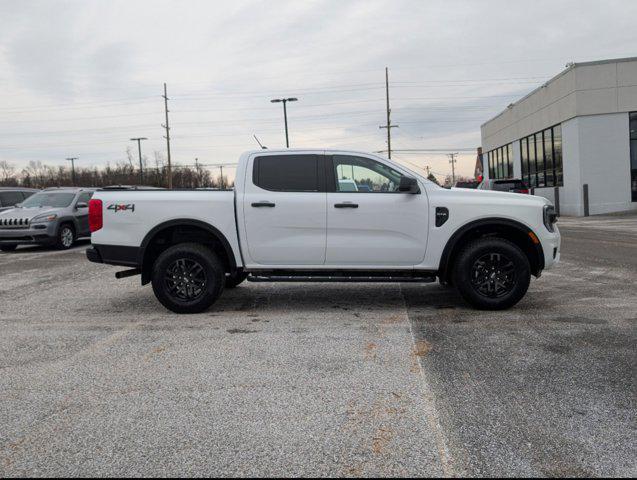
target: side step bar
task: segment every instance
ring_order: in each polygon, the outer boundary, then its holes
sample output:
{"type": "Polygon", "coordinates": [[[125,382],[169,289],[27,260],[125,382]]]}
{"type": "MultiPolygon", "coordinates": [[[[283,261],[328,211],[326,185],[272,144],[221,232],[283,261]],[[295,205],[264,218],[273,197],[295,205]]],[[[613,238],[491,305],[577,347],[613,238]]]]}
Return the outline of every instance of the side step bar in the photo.
{"type": "Polygon", "coordinates": [[[393,276],[386,276],[374,275],[370,276],[356,275],[266,275],[250,274],[246,279],[251,282],[351,282],[359,282],[363,283],[372,282],[378,282],[431,283],[436,281],[436,276],[407,276],[403,275],[393,276]]]}

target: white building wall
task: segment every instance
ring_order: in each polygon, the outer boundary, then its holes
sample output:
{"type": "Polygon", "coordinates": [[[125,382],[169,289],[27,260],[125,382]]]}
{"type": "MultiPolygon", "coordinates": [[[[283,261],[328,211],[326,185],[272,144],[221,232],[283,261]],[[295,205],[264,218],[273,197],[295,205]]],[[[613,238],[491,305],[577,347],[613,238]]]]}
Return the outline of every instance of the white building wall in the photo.
{"type": "Polygon", "coordinates": [[[631,201],[630,164],[629,113],[619,113],[617,114],[598,115],[578,117],[579,125],[579,136],[581,184],[589,184],[589,196],[590,214],[599,214],[637,209],[637,204],[631,201]]]}
{"type": "Polygon", "coordinates": [[[581,188],[580,147],[580,140],[579,130],[580,118],[575,118],[562,123],[563,174],[564,186],[559,189],[560,203],[560,215],[566,215],[581,216],[584,214],[583,201],[583,193],[581,188]]]}
{"type": "Polygon", "coordinates": [[[513,156],[513,174],[514,178],[522,178],[521,153],[520,143],[521,142],[517,141],[512,142],[513,156]]]}

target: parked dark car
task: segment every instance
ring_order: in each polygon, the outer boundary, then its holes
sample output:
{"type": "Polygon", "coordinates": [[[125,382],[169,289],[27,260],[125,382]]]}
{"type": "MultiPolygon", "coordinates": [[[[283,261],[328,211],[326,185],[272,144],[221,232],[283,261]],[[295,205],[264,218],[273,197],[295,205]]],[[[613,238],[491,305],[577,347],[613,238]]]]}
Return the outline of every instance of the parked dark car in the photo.
{"type": "Polygon", "coordinates": [[[493,180],[485,180],[479,185],[478,189],[485,190],[501,191],[506,192],[526,194],[530,194],[529,188],[526,183],[519,179],[511,179],[493,180]]]}
{"type": "Polygon", "coordinates": [[[26,199],[39,191],[34,189],[19,187],[0,187],[0,212],[8,210],[12,208],[16,205],[23,202],[26,199]]]}

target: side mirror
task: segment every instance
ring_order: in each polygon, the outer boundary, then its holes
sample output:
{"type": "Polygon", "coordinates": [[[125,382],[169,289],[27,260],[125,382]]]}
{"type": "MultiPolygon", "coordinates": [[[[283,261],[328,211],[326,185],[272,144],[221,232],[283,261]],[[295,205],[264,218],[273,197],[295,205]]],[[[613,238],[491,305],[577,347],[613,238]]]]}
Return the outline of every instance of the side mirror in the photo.
{"type": "Polygon", "coordinates": [[[83,202],[80,202],[76,204],[76,209],[79,209],[88,208],[88,204],[83,202]]]}
{"type": "Polygon", "coordinates": [[[416,179],[411,177],[403,176],[401,179],[398,190],[400,192],[414,194],[420,193],[420,189],[418,183],[416,179]]]}

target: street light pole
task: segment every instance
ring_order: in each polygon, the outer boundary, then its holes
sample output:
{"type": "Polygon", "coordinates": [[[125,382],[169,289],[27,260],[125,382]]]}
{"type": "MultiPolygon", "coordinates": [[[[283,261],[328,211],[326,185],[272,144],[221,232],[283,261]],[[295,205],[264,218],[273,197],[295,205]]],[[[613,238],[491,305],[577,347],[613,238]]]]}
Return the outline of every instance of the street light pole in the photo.
{"type": "Polygon", "coordinates": [[[139,162],[140,168],[140,186],[144,184],[143,175],[143,167],[141,149],[141,141],[143,140],[147,140],[147,138],[145,137],[140,137],[136,138],[132,138],[129,140],[133,141],[137,141],[138,145],[139,162]]]}
{"type": "Polygon", "coordinates": [[[287,102],[294,102],[299,100],[296,98],[283,98],[281,99],[273,99],[272,98],[271,103],[283,103],[284,117],[285,132],[286,142],[286,147],[289,148],[288,122],[287,121],[287,108],[286,106],[287,102]]]}

